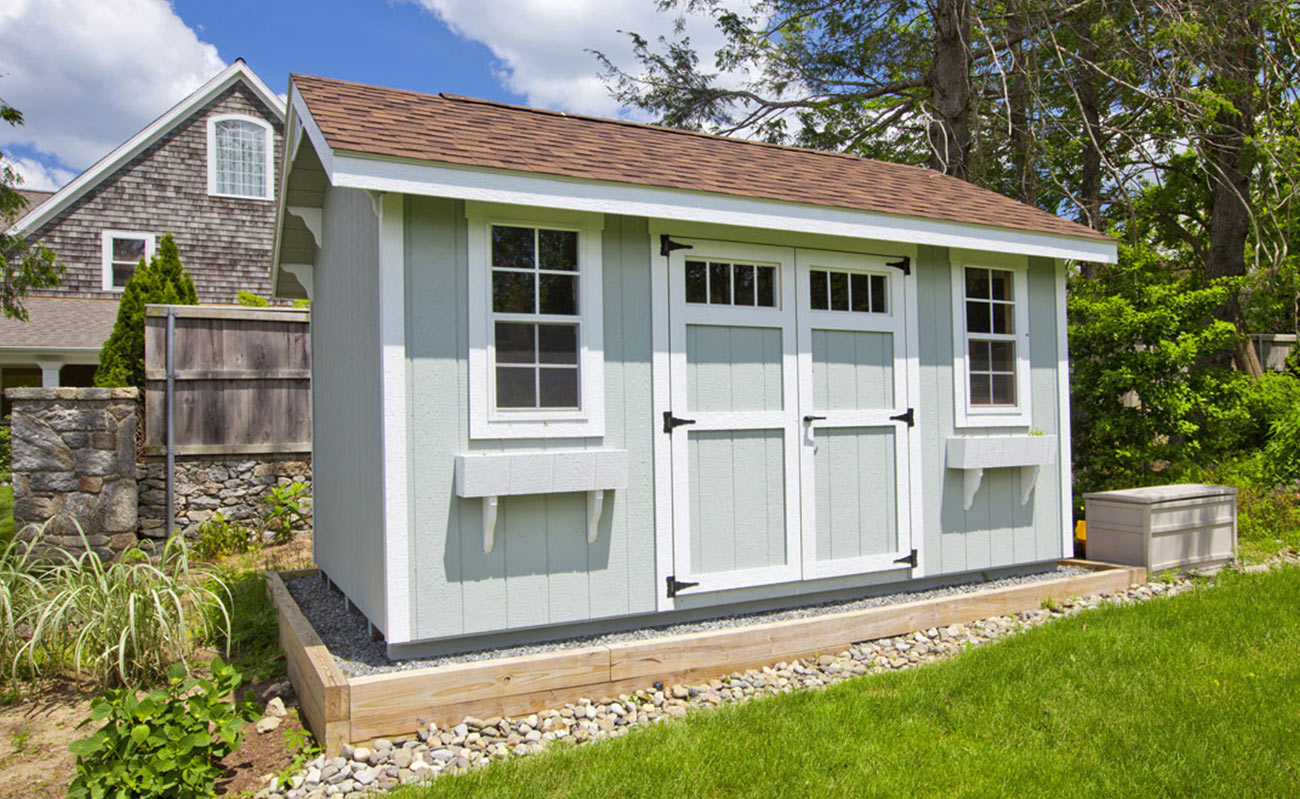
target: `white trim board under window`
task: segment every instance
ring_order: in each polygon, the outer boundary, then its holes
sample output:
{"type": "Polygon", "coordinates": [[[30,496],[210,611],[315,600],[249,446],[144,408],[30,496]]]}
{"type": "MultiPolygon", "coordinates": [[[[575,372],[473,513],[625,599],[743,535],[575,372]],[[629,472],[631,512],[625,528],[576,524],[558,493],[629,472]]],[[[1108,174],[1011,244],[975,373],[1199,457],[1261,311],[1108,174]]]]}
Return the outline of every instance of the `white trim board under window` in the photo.
{"type": "Polygon", "coordinates": [[[601,248],[603,215],[467,203],[469,290],[470,437],[474,439],[600,437],[604,435],[603,323],[601,248]]]}
{"type": "Polygon", "coordinates": [[[953,250],[950,255],[951,263],[953,310],[953,376],[957,427],[1030,426],[1031,418],[1027,257],[953,250]]]}
{"type": "Polygon", "coordinates": [[[101,233],[101,290],[121,292],[141,259],[147,261],[154,255],[156,244],[155,234],[147,232],[106,230],[101,233]]]}
{"type": "Polygon", "coordinates": [[[222,114],[209,117],[207,121],[207,174],[209,195],[245,199],[272,200],[274,146],[274,133],[270,124],[263,119],[245,114],[222,114]]]}

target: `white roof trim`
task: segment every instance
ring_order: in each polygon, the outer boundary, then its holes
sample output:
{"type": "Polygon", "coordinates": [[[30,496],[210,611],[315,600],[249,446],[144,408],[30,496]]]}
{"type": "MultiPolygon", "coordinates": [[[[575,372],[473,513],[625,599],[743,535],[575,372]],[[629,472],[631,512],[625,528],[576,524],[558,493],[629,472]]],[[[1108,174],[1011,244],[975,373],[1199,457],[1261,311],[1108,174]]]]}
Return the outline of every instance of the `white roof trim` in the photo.
{"type": "Polygon", "coordinates": [[[332,186],[491,202],[761,228],[1106,263],[1117,262],[1117,245],[1112,241],[1045,233],[701,192],[556,177],[537,174],[387,159],[331,150],[297,89],[291,90],[291,109],[314,145],[332,186]]]}
{"type": "Polygon", "coordinates": [[[169,132],[199,109],[239,80],[243,80],[265,104],[283,121],[285,105],[241,58],[231,64],[190,95],[175,105],[145,128],[86,170],[44,202],[34,208],[14,225],[14,232],[26,232],[39,228],[122,166],[169,132]]]}

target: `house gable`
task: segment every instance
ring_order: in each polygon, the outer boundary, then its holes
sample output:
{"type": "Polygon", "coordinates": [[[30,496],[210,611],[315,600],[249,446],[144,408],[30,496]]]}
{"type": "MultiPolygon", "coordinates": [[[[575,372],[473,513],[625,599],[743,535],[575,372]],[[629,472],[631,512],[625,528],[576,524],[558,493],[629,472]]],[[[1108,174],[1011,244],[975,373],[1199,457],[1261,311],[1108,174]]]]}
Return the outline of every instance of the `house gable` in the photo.
{"type": "Polygon", "coordinates": [[[158,238],[170,231],[176,239],[182,259],[195,281],[201,302],[233,302],[239,289],[269,294],[269,268],[276,207],[272,199],[213,196],[209,191],[209,118],[237,115],[266,121],[273,133],[272,163],[278,162],[282,148],[283,119],[278,99],[240,61],[32,211],[17,227],[53,249],[67,268],[62,287],[32,294],[40,296],[103,298],[119,296],[120,292],[104,290],[102,241],[105,231],[141,231],[158,238]]]}

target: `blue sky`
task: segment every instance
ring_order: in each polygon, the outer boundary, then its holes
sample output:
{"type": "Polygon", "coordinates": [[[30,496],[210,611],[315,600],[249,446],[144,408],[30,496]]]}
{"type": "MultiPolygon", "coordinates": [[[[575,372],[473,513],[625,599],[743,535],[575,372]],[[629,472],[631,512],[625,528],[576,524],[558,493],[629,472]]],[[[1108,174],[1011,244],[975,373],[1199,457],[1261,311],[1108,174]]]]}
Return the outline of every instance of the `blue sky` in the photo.
{"type": "MultiPolygon", "coordinates": [[[[590,48],[605,52],[627,67],[634,66],[625,30],[652,37],[672,32],[676,16],[659,12],[653,0],[213,0],[0,0],[0,97],[23,112],[26,124],[16,129],[0,129],[0,149],[31,188],[56,189],[123,142],[240,56],[277,92],[286,92],[289,72],[300,72],[427,92],[445,91],[580,113],[628,116],[609,96],[590,48]]],[[[709,18],[690,18],[687,31],[695,43],[709,49],[719,40],[709,18]]]]}
{"type": "Polygon", "coordinates": [[[287,0],[178,0],[173,8],[206,41],[215,45],[225,62],[242,56],[276,93],[285,93],[290,72],[314,74],[425,92],[445,91],[512,102],[525,102],[527,97],[507,89],[497,77],[496,58],[487,46],[454,33],[430,11],[413,2],[390,3],[383,0],[359,0],[310,3],[287,0]],[[259,24],[250,28],[247,19],[259,18],[259,24]]]}

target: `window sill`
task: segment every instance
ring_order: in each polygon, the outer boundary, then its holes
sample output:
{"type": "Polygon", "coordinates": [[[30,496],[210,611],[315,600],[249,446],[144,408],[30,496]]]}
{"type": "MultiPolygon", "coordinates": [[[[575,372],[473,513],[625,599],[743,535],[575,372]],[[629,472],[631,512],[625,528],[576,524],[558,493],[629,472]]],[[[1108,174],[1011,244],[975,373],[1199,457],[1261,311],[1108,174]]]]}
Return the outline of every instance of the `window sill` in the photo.
{"type": "Polygon", "coordinates": [[[212,197],[230,199],[246,200],[271,203],[269,202],[274,202],[274,197],[270,196],[258,196],[246,195],[230,194],[214,192],[209,192],[208,196],[212,197]]]}

